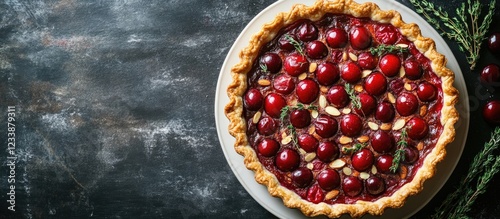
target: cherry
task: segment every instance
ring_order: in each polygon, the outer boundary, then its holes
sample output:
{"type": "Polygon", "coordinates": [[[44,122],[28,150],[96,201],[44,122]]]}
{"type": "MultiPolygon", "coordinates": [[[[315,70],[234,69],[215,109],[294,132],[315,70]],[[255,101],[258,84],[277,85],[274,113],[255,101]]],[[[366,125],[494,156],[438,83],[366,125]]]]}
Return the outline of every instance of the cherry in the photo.
{"type": "Polygon", "coordinates": [[[380,26],[376,29],[375,34],[376,39],[382,44],[391,45],[396,43],[398,39],[398,37],[397,30],[391,25],[378,25],[380,26]]]}
{"type": "Polygon", "coordinates": [[[286,94],[290,94],[295,88],[295,83],[293,79],[287,75],[285,74],[279,74],[273,81],[273,88],[274,88],[276,92],[286,95],[286,94]]]}
{"type": "Polygon", "coordinates": [[[309,63],[305,56],[302,55],[298,53],[292,53],[285,58],[284,68],[286,73],[287,73],[292,76],[297,76],[307,71],[309,67],[309,63]]]}
{"type": "MultiPolygon", "coordinates": [[[[293,51],[295,48],[295,47],[291,42],[286,36],[287,36],[287,34],[285,34],[281,36],[278,42],[280,49],[287,52],[293,51]]],[[[289,37],[291,37],[293,40],[297,40],[295,36],[292,34],[288,34],[288,38],[289,37]]]]}
{"type": "Polygon", "coordinates": [[[360,80],[362,75],[361,73],[361,69],[356,63],[352,62],[348,62],[341,67],[340,77],[349,83],[355,83],[360,80]]]}
{"type": "Polygon", "coordinates": [[[266,113],[272,117],[277,118],[279,118],[281,113],[281,109],[287,105],[286,101],[281,95],[274,93],[270,93],[270,94],[266,96],[264,104],[264,109],[266,113]]]}
{"type": "Polygon", "coordinates": [[[380,155],[378,159],[377,158],[376,166],[378,170],[379,171],[383,173],[389,173],[390,171],[390,167],[391,167],[393,162],[393,158],[391,155],[385,154],[384,155],[380,155]]]}
{"type": "Polygon", "coordinates": [[[406,125],[407,125],[408,129],[408,137],[412,138],[410,139],[418,140],[422,139],[428,134],[429,130],[428,125],[424,119],[418,117],[414,117],[408,121],[406,125]]]}
{"type": "Polygon", "coordinates": [[[343,62],[343,54],[344,54],[343,50],[331,50],[331,60],[332,62],[337,64],[343,62]]]}
{"type": "Polygon", "coordinates": [[[291,149],[286,148],[279,152],[276,157],[275,162],[275,163],[279,170],[286,172],[295,170],[299,166],[300,160],[300,156],[296,151],[291,149]]]}
{"type": "Polygon", "coordinates": [[[375,96],[383,94],[386,91],[387,87],[387,80],[385,76],[382,73],[378,72],[373,72],[365,79],[364,86],[365,90],[370,94],[375,96]]]}
{"type": "Polygon", "coordinates": [[[272,118],[266,116],[266,117],[261,118],[258,123],[257,128],[258,132],[262,135],[269,135],[273,134],[277,131],[278,125],[272,118]]]}
{"type": "Polygon", "coordinates": [[[326,32],[326,41],[328,45],[332,48],[340,48],[344,47],[347,43],[347,34],[343,29],[339,28],[332,28],[326,32]]]}
{"type": "Polygon", "coordinates": [[[397,79],[392,80],[389,84],[390,89],[395,93],[392,94],[398,95],[403,91],[404,87],[404,83],[402,79],[401,78],[397,78],[397,79]]]}
{"type": "Polygon", "coordinates": [[[373,153],[369,150],[365,148],[362,149],[354,154],[353,155],[351,159],[353,168],[358,171],[364,171],[371,167],[374,161],[374,157],[373,153]]]}
{"type": "Polygon", "coordinates": [[[311,41],[317,39],[318,35],[318,31],[316,27],[311,23],[309,22],[305,22],[298,27],[297,32],[297,37],[302,41],[306,42],[311,41]]]}
{"type": "Polygon", "coordinates": [[[306,187],[312,182],[313,178],[313,174],[311,170],[304,167],[300,167],[292,173],[292,180],[297,187],[302,188],[306,187]]]}
{"type": "Polygon", "coordinates": [[[413,94],[408,92],[404,92],[399,96],[398,97],[396,101],[396,109],[399,113],[399,114],[403,116],[407,116],[413,114],[418,108],[419,103],[417,97],[413,94]]]}
{"type": "Polygon", "coordinates": [[[328,49],[325,44],[318,40],[314,40],[306,45],[306,54],[311,58],[315,59],[319,59],[323,58],[328,55],[328,49]]]}
{"type": "Polygon", "coordinates": [[[278,151],[280,147],[280,145],[276,140],[268,138],[266,138],[259,142],[259,143],[257,147],[257,150],[262,156],[267,157],[271,157],[275,155],[278,151]]]}
{"type": "Polygon", "coordinates": [[[365,27],[361,26],[356,26],[351,29],[349,37],[350,39],[351,45],[353,49],[360,50],[366,49],[371,43],[371,36],[369,32],[365,27]]]}
{"type": "Polygon", "coordinates": [[[379,153],[385,153],[391,151],[394,146],[395,142],[394,138],[387,132],[380,130],[378,130],[372,134],[371,141],[371,145],[374,150],[379,153]]]}
{"type": "Polygon", "coordinates": [[[331,62],[327,62],[319,64],[316,70],[316,78],[319,84],[321,85],[328,86],[333,84],[339,80],[340,74],[337,65],[336,65],[331,62]]]}
{"type": "Polygon", "coordinates": [[[340,177],[337,171],[336,171],[332,169],[325,169],[318,174],[317,179],[318,185],[323,189],[327,191],[329,191],[336,188],[340,185],[340,177]]]}
{"type": "Polygon", "coordinates": [[[385,191],[385,185],[382,179],[378,177],[374,176],[370,176],[366,181],[366,188],[369,194],[370,193],[372,195],[378,195],[385,191]]]}
{"type": "Polygon", "coordinates": [[[491,52],[494,53],[498,54],[500,51],[500,33],[493,33],[488,39],[488,47],[491,52]]]}
{"type": "Polygon", "coordinates": [[[338,108],[342,108],[346,106],[349,102],[350,100],[348,95],[343,85],[334,85],[329,89],[327,94],[326,95],[326,99],[327,99],[329,103],[338,108]]]}
{"type": "Polygon", "coordinates": [[[311,120],[311,115],[308,109],[296,109],[291,112],[289,116],[290,122],[294,127],[298,128],[302,128],[306,127],[310,124],[311,120]]]}
{"type": "Polygon", "coordinates": [[[363,69],[373,69],[376,67],[377,63],[377,61],[375,57],[369,52],[364,52],[358,55],[358,59],[357,61],[359,66],[363,69]]]}
{"type": "Polygon", "coordinates": [[[329,116],[325,115],[321,115],[316,119],[315,124],[315,130],[318,135],[324,138],[328,138],[331,137],[337,133],[338,129],[338,125],[337,121],[329,116]]]}
{"type": "Polygon", "coordinates": [[[261,93],[258,89],[252,88],[253,89],[249,89],[245,95],[244,99],[244,103],[247,109],[253,111],[259,110],[261,108],[264,101],[263,95],[261,93]]]}
{"type": "Polygon", "coordinates": [[[262,64],[267,67],[267,70],[271,73],[275,73],[279,72],[282,66],[282,61],[279,55],[275,53],[267,53],[263,55],[261,59],[261,64],[262,64]]]}
{"type": "Polygon", "coordinates": [[[363,127],[363,123],[361,119],[358,115],[351,113],[350,114],[344,115],[341,120],[340,124],[341,132],[345,135],[351,137],[358,135],[361,131],[363,127]]]}
{"type": "Polygon", "coordinates": [[[355,112],[359,115],[361,115],[365,117],[369,116],[375,109],[377,107],[377,103],[376,99],[372,96],[366,93],[361,93],[358,95],[359,101],[361,104],[361,109],[355,108],[355,112]]]}
{"type": "Polygon", "coordinates": [[[351,197],[354,197],[360,194],[363,188],[363,184],[361,180],[358,178],[354,176],[348,176],[344,178],[342,185],[343,190],[345,194],[351,197]]]}
{"type": "Polygon", "coordinates": [[[309,134],[305,133],[298,136],[298,142],[299,146],[307,152],[314,152],[318,147],[319,142],[318,141],[316,138],[309,134]]]}
{"type": "Polygon", "coordinates": [[[396,76],[399,72],[401,66],[401,62],[399,57],[397,55],[390,53],[383,56],[382,57],[379,62],[379,67],[382,72],[383,73],[388,77],[392,77],[396,76]]]}
{"type": "Polygon", "coordinates": [[[408,79],[415,80],[419,79],[422,75],[422,69],[419,63],[414,59],[408,59],[404,61],[403,65],[405,72],[405,74],[408,79]]]}
{"type": "Polygon", "coordinates": [[[500,82],[500,68],[498,65],[494,64],[490,64],[483,68],[480,75],[481,79],[481,81],[484,83],[496,83],[500,82]]]}
{"type": "Polygon", "coordinates": [[[296,93],[299,101],[303,103],[308,104],[314,101],[317,97],[319,93],[319,86],[314,80],[310,79],[304,79],[297,84],[296,93]]]}
{"type": "Polygon", "coordinates": [[[492,100],[494,101],[490,101],[484,106],[483,111],[483,118],[488,122],[494,124],[500,124],[500,101],[498,100],[492,100]]]}
{"type": "Polygon", "coordinates": [[[415,163],[418,159],[419,157],[419,153],[417,149],[413,147],[409,146],[408,146],[404,148],[404,160],[403,162],[407,164],[411,164],[415,163]]]}
{"type": "Polygon", "coordinates": [[[395,115],[395,111],[393,106],[391,103],[387,102],[383,102],[378,105],[378,106],[375,113],[375,118],[380,121],[385,123],[389,122],[393,120],[395,115]]]}
{"type": "Polygon", "coordinates": [[[325,196],[323,191],[320,187],[319,185],[315,184],[316,185],[312,185],[307,191],[307,200],[313,203],[317,204],[323,201],[325,196]]]}
{"type": "Polygon", "coordinates": [[[318,159],[324,162],[328,162],[332,161],[338,157],[339,153],[339,149],[337,145],[333,142],[331,141],[327,141],[329,142],[324,142],[320,143],[317,149],[316,153],[318,157],[318,159]]]}
{"type": "Polygon", "coordinates": [[[437,88],[432,84],[428,82],[423,82],[419,84],[417,90],[417,95],[420,100],[425,102],[429,102],[434,100],[437,98],[438,94],[437,88]]]}

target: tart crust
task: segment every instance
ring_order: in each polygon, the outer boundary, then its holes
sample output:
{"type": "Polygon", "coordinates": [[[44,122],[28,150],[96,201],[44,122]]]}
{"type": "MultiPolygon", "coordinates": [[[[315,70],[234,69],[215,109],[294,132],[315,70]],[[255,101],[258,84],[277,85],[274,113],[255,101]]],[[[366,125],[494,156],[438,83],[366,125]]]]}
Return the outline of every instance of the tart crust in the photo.
{"type": "Polygon", "coordinates": [[[446,145],[453,141],[455,136],[454,125],[460,116],[454,106],[458,100],[458,91],[453,87],[454,73],[446,67],[446,58],[436,51],[434,40],[422,36],[418,25],[412,23],[408,24],[403,21],[399,13],[393,10],[383,11],[374,3],[359,4],[351,0],[337,0],[333,1],[319,0],[313,6],[294,5],[290,12],[278,14],[273,21],[263,26],[261,30],[252,37],[248,45],[240,54],[240,62],[231,69],[232,82],[227,89],[230,101],[225,107],[225,114],[230,121],[229,132],[236,140],[234,147],[237,153],[243,156],[246,167],[255,172],[255,178],[258,183],[267,186],[269,193],[273,196],[282,198],[284,205],[290,208],[298,208],[307,216],[325,215],[334,219],[344,214],[348,214],[353,217],[360,217],[365,214],[381,215],[386,208],[400,208],[409,196],[419,193],[423,188],[424,182],[435,174],[437,163],[443,160],[446,155],[446,145]],[[247,88],[247,75],[258,55],[261,48],[275,37],[280,29],[300,19],[309,19],[316,22],[327,13],[344,14],[356,17],[365,17],[381,23],[389,23],[399,29],[403,36],[414,43],[421,53],[431,60],[431,65],[435,74],[441,78],[441,82],[443,94],[443,103],[440,120],[443,127],[441,135],[432,151],[426,156],[421,166],[412,180],[401,187],[390,196],[383,197],[373,202],[359,201],[353,204],[329,204],[323,203],[315,204],[303,199],[294,192],[280,185],[276,177],[259,162],[257,155],[248,142],[246,131],[246,124],[243,115],[243,96],[247,88]]]}

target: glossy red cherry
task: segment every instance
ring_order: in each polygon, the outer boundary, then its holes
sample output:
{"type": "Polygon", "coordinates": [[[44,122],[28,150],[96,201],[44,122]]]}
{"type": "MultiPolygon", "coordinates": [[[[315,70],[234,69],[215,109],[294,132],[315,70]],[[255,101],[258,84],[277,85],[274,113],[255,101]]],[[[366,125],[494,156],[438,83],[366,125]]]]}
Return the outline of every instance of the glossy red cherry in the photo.
{"type": "Polygon", "coordinates": [[[361,193],[363,189],[363,185],[362,181],[358,178],[354,176],[349,176],[345,177],[342,184],[342,188],[344,192],[347,196],[353,197],[357,196],[361,193]]]}
{"type": "Polygon", "coordinates": [[[319,64],[316,70],[316,78],[319,84],[321,85],[328,86],[333,84],[339,80],[340,76],[340,74],[337,65],[336,65],[331,62],[327,62],[319,64]]]}
{"type": "Polygon", "coordinates": [[[261,93],[258,89],[253,88],[249,90],[248,90],[244,98],[244,103],[247,109],[253,111],[259,110],[261,108],[264,101],[263,95],[261,93]]]}
{"type": "Polygon", "coordinates": [[[339,187],[340,183],[340,177],[337,171],[336,171],[332,169],[325,169],[318,174],[317,179],[318,185],[323,189],[327,191],[329,191],[339,187]]]}
{"type": "Polygon", "coordinates": [[[318,97],[319,91],[319,86],[314,80],[310,79],[304,79],[297,84],[296,93],[299,101],[302,103],[308,104],[314,101],[318,97]]]}
{"type": "Polygon", "coordinates": [[[365,79],[364,86],[365,89],[369,94],[377,96],[382,94],[386,92],[387,86],[387,80],[385,76],[382,73],[378,72],[373,72],[365,79]]]}
{"type": "Polygon", "coordinates": [[[370,46],[372,40],[369,32],[365,27],[361,26],[356,26],[352,28],[351,29],[350,34],[349,36],[352,48],[358,50],[362,50],[368,48],[368,46],[370,46]]]}
{"type": "Polygon", "coordinates": [[[380,195],[385,189],[385,185],[384,181],[380,178],[375,176],[372,176],[367,179],[365,184],[367,192],[371,194],[372,195],[380,195]]]}
{"type": "Polygon", "coordinates": [[[390,171],[390,167],[391,167],[393,162],[393,158],[391,155],[385,154],[384,155],[380,155],[378,159],[377,160],[376,164],[377,170],[383,173],[389,173],[390,171]]]}
{"type": "Polygon", "coordinates": [[[313,179],[313,175],[312,171],[304,167],[300,167],[292,173],[292,180],[297,187],[302,188],[306,187],[311,184],[311,183],[313,179]]]}
{"type": "Polygon", "coordinates": [[[340,125],[341,132],[345,135],[350,137],[354,137],[360,133],[363,127],[363,122],[359,116],[355,114],[351,113],[350,114],[344,115],[341,120],[340,125]]]}
{"type": "Polygon", "coordinates": [[[309,63],[307,59],[302,55],[298,53],[294,53],[289,55],[285,58],[284,68],[286,73],[287,73],[292,76],[297,76],[303,73],[308,71],[309,65],[309,63]]]}
{"type": "Polygon", "coordinates": [[[332,161],[338,157],[339,153],[339,149],[337,145],[333,142],[329,141],[328,142],[324,142],[320,143],[318,147],[316,152],[318,159],[324,162],[328,162],[332,161]]]}
{"type": "Polygon", "coordinates": [[[392,135],[385,131],[379,130],[372,134],[371,141],[371,145],[374,150],[379,153],[385,153],[391,151],[394,146],[395,142],[395,141],[392,135]]]}
{"type": "Polygon", "coordinates": [[[317,139],[311,135],[306,133],[299,135],[297,141],[298,139],[298,142],[299,146],[307,152],[312,152],[316,151],[317,148],[319,143],[317,139]]]}
{"type": "Polygon", "coordinates": [[[383,73],[388,77],[393,77],[399,74],[400,69],[401,65],[401,61],[399,57],[394,54],[390,53],[383,56],[382,57],[379,62],[379,67],[382,72],[383,73]]]}
{"type": "Polygon", "coordinates": [[[359,66],[363,69],[373,69],[376,67],[377,63],[377,59],[369,52],[364,52],[360,54],[359,54],[357,62],[359,66]]]}
{"type": "Polygon", "coordinates": [[[405,158],[403,162],[407,164],[411,164],[415,163],[418,159],[419,157],[419,153],[417,149],[413,147],[409,146],[408,146],[404,148],[404,158],[405,158]]]}
{"type": "Polygon", "coordinates": [[[409,59],[405,60],[403,65],[405,72],[405,76],[410,79],[412,80],[416,80],[420,78],[421,78],[423,72],[421,67],[419,63],[414,59],[409,59]]]}
{"type": "Polygon", "coordinates": [[[309,125],[311,121],[311,115],[308,109],[296,109],[291,112],[289,116],[290,122],[294,127],[299,128],[303,128],[309,126],[309,125]]]}
{"type": "Polygon", "coordinates": [[[348,40],[347,34],[343,29],[339,28],[332,28],[326,32],[326,40],[328,45],[332,48],[340,48],[344,47],[347,43],[347,39],[348,40]]]}
{"type": "Polygon", "coordinates": [[[274,88],[276,92],[286,95],[286,94],[290,94],[295,88],[295,83],[293,79],[289,76],[285,74],[279,74],[273,81],[273,88],[274,88]]]}
{"type": "Polygon", "coordinates": [[[313,24],[309,22],[305,22],[299,26],[296,33],[298,38],[302,41],[306,42],[314,40],[318,38],[318,32],[317,28],[313,24]]]}
{"type": "Polygon", "coordinates": [[[352,62],[348,62],[341,67],[340,75],[342,79],[349,83],[355,83],[360,80],[362,75],[361,73],[361,69],[356,63],[352,62]]]}
{"type": "Polygon", "coordinates": [[[373,153],[369,150],[365,148],[362,149],[354,154],[353,155],[351,159],[353,168],[358,171],[364,171],[371,167],[374,161],[374,157],[373,153]]]}
{"type": "Polygon", "coordinates": [[[266,138],[259,142],[258,147],[257,145],[257,150],[259,153],[260,154],[265,157],[271,157],[275,155],[278,151],[280,147],[280,145],[276,140],[268,138],[266,138]]]}
{"type": "Polygon", "coordinates": [[[480,77],[482,82],[485,83],[496,83],[500,82],[500,68],[498,65],[494,64],[490,64],[490,65],[485,66],[481,72],[480,77]]]}
{"type": "Polygon", "coordinates": [[[315,130],[318,135],[324,138],[328,138],[331,137],[337,133],[338,129],[338,125],[337,121],[329,116],[325,115],[321,115],[316,119],[315,124],[315,130]]]}
{"type": "Polygon", "coordinates": [[[307,200],[313,203],[317,204],[323,201],[325,196],[325,195],[323,191],[320,187],[319,185],[315,184],[316,185],[312,185],[307,191],[307,200]]]}
{"type": "Polygon", "coordinates": [[[394,27],[394,26],[389,24],[387,25],[378,25],[380,26],[376,29],[375,34],[376,39],[382,44],[389,45],[395,44],[396,43],[398,39],[398,35],[397,31],[394,27]]]}
{"type": "Polygon", "coordinates": [[[349,102],[350,100],[348,95],[343,85],[334,85],[329,89],[327,94],[326,95],[326,99],[327,99],[329,103],[338,108],[342,108],[346,106],[349,102]]]}
{"type": "Polygon", "coordinates": [[[275,53],[267,53],[263,55],[261,59],[261,64],[263,64],[267,69],[270,73],[276,73],[280,71],[282,66],[282,61],[279,55],[275,53]]]}
{"type": "Polygon", "coordinates": [[[483,111],[483,118],[488,122],[494,124],[500,124],[500,101],[496,100],[492,100],[494,101],[490,101],[484,106],[483,111]]]}
{"type": "Polygon", "coordinates": [[[291,42],[288,37],[292,38],[293,40],[297,40],[295,36],[292,34],[285,34],[283,35],[282,35],[278,41],[278,42],[280,49],[286,52],[290,52],[294,50],[295,48],[295,47],[291,42]]]}
{"type": "Polygon", "coordinates": [[[488,39],[488,47],[491,52],[495,54],[498,54],[500,51],[500,33],[493,33],[488,39]]]}
{"type": "Polygon", "coordinates": [[[300,161],[300,155],[294,150],[286,148],[277,154],[276,158],[275,163],[279,170],[286,172],[291,171],[292,171],[298,168],[300,161]]]}
{"type": "Polygon", "coordinates": [[[422,139],[428,135],[429,130],[427,122],[421,118],[417,117],[414,117],[407,122],[408,131],[407,133],[409,138],[413,139],[414,140],[418,140],[422,139]]]}
{"type": "Polygon", "coordinates": [[[390,122],[394,119],[395,113],[395,112],[394,108],[392,104],[388,102],[383,102],[378,105],[378,106],[375,113],[375,118],[380,121],[386,123],[390,122]]]}
{"type": "Polygon", "coordinates": [[[397,98],[395,106],[399,114],[403,116],[408,116],[414,113],[415,113],[418,108],[419,103],[417,98],[414,94],[407,92],[402,92],[397,98]]]}
{"type": "Polygon", "coordinates": [[[417,95],[420,100],[424,102],[430,102],[436,100],[438,93],[437,88],[432,84],[428,82],[423,82],[419,84],[417,88],[417,95]]]}
{"type": "Polygon", "coordinates": [[[324,43],[318,40],[313,40],[315,41],[309,42],[306,46],[306,54],[311,58],[315,59],[319,59],[323,58],[328,55],[328,49],[324,43]]]}
{"type": "Polygon", "coordinates": [[[372,96],[366,93],[360,93],[358,96],[360,104],[361,102],[361,107],[360,109],[356,108],[354,109],[355,111],[358,115],[366,117],[373,113],[377,106],[377,102],[375,98],[372,96]]]}
{"type": "Polygon", "coordinates": [[[272,117],[277,118],[279,118],[281,113],[281,109],[287,105],[286,100],[281,95],[274,93],[270,93],[272,94],[267,95],[265,99],[264,106],[265,112],[272,117]]]}
{"type": "Polygon", "coordinates": [[[257,131],[262,135],[270,135],[274,134],[277,130],[278,128],[278,124],[271,118],[266,116],[260,119],[257,126],[257,131]]]}

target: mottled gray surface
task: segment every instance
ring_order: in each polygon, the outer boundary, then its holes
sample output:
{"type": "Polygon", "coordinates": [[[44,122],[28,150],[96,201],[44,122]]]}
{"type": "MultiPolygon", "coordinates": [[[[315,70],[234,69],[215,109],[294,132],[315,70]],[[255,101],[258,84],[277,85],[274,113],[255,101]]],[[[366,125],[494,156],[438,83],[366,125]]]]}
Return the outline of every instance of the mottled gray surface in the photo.
{"type": "MultiPolygon", "coordinates": [[[[270,0],[251,1],[155,0],[104,0],[88,1],[66,0],[2,0],[0,4],[0,137],[3,147],[7,147],[6,131],[7,105],[16,106],[16,150],[18,158],[16,166],[16,215],[7,210],[7,169],[0,174],[1,187],[0,218],[20,217],[25,218],[200,218],[267,218],[273,216],[255,202],[239,183],[227,164],[219,144],[215,127],[213,110],[215,89],[220,68],[230,47],[242,29],[255,15],[274,1],[270,0]]],[[[486,218],[498,215],[499,201],[487,200],[499,195],[494,185],[479,201],[483,205],[474,207],[474,212],[486,218]]],[[[473,155],[465,155],[463,163],[442,192],[417,217],[426,217],[459,180],[473,155]]],[[[474,140],[484,141],[488,134],[471,130],[467,152],[476,151],[474,140]]],[[[480,117],[476,110],[471,126],[490,129],[483,122],[473,122],[480,117]]],[[[468,76],[469,91],[476,85],[477,76],[468,76]]],[[[3,171],[6,166],[6,152],[0,158],[3,171]]],[[[459,54],[454,44],[449,45],[459,54]]],[[[463,62],[463,56],[456,57],[463,62]]]]}

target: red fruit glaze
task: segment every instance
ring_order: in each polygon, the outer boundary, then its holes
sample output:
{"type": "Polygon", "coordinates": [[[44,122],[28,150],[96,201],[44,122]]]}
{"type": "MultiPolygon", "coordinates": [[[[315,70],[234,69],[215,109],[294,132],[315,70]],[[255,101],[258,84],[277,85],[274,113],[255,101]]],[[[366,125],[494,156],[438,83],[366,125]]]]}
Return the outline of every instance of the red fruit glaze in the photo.
{"type": "Polygon", "coordinates": [[[307,194],[307,200],[311,202],[316,204],[322,202],[324,199],[324,195],[325,197],[323,190],[318,186],[320,185],[315,184],[308,189],[307,194]]]}
{"type": "Polygon", "coordinates": [[[378,42],[382,43],[380,44],[390,45],[394,44],[397,42],[398,38],[398,32],[395,28],[394,26],[390,25],[386,24],[388,25],[381,25],[377,28],[376,29],[375,36],[378,42]]]}

